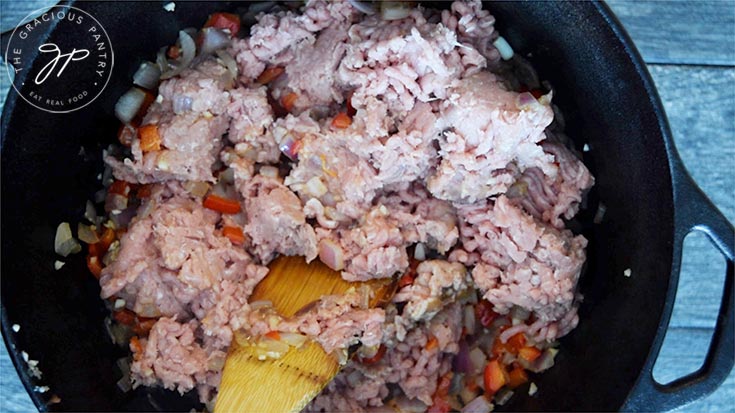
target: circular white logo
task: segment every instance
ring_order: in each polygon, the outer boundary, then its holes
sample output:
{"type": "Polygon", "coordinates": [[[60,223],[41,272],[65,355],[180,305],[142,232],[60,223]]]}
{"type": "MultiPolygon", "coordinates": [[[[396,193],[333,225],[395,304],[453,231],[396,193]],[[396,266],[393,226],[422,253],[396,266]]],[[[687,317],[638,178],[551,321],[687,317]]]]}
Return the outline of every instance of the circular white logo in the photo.
{"type": "Polygon", "coordinates": [[[22,21],[29,21],[16,27],[11,36],[5,54],[9,76],[15,89],[22,98],[32,105],[42,110],[53,113],[67,113],[81,108],[89,104],[99,96],[109,81],[114,63],[114,55],[110,39],[101,24],[90,14],[78,8],[70,6],[55,6],[46,11],[42,9],[34,11],[22,21]],[[52,34],[46,38],[51,30],[52,34]]]}

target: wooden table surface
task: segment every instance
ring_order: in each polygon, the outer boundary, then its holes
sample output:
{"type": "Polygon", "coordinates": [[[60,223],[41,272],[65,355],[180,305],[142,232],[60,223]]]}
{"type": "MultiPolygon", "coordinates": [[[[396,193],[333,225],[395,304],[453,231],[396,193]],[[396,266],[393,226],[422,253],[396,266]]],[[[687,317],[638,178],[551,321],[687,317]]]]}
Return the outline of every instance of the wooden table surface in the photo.
{"type": "MultiPolygon", "coordinates": [[[[608,3],[628,30],[647,64],[666,109],[677,147],[691,175],[731,222],[735,222],[735,0],[703,1],[633,1],[614,0],[608,3]]],[[[681,282],[670,330],[655,370],[655,377],[661,382],[667,382],[697,369],[700,365],[714,326],[724,278],[724,261],[702,234],[695,234],[687,238],[681,282]]],[[[0,412],[26,412],[36,410],[17,377],[4,346],[0,345],[0,412]]],[[[678,410],[688,412],[735,412],[735,372],[724,383],[714,394],[678,410]]],[[[55,2],[46,0],[10,1],[0,0],[1,31],[10,29],[32,10],[50,6],[55,2]]],[[[8,83],[3,66],[0,106],[4,102],[8,83]]]]}

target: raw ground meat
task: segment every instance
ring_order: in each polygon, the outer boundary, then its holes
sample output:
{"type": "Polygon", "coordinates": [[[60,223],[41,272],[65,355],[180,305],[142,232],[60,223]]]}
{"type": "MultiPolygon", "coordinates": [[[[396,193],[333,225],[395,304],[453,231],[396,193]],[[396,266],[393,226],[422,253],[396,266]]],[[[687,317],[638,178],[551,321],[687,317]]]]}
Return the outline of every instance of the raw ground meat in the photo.
{"type": "MultiPolygon", "coordinates": [[[[578,319],[576,315],[575,289],[585,258],[586,238],[574,235],[568,230],[558,230],[551,226],[540,222],[518,207],[512,205],[505,196],[500,196],[492,203],[458,207],[462,247],[452,252],[450,259],[469,265],[474,265],[472,276],[475,283],[500,314],[507,314],[514,305],[533,311],[539,322],[529,334],[537,341],[552,340],[565,334],[576,326],[578,319]]],[[[513,334],[507,333],[502,337],[507,338],[513,334]]]]}
{"type": "Polygon", "coordinates": [[[152,124],[157,126],[161,140],[162,150],[145,152],[141,150],[139,137],[132,139],[131,149],[132,157],[121,160],[108,156],[105,160],[112,168],[117,179],[146,184],[171,180],[214,181],[212,167],[222,147],[222,135],[227,131],[230,121],[228,116],[224,113],[230,101],[230,94],[227,90],[233,86],[233,79],[225,67],[212,60],[206,60],[194,69],[187,69],[180,76],[162,83],[159,89],[159,96],[142,121],[144,125],[152,124]]]}
{"type": "MultiPolygon", "coordinates": [[[[237,330],[256,338],[272,330],[305,334],[333,353],[354,345],[367,357],[385,347],[385,356],[371,365],[354,358],[309,406],[308,411],[375,411],[390,394],[398,406],[418,412],[431,406],[438,379],[449,372],[458,350],[468,297],[478,289],[501,315],[517,307],[532,312],[531,322],[511,326],[499,334],[502,342],[521,331],[533,342],[550,342],[568,333],[578,323],[576,286],[585,258],[586,239],[565,229],[594,180],[585,166],[559,137],[550,92],[539,98],[518,91],[521,78],[507,78],[512,65],[502,62],[493,42],[498,38],[494,17],[477,1],[454,1],[449,10],[413,9],[407,18],[388,21],[358,12],[346,1],[309,1],[302,9],[259,14],[245,38],[234,38],[225,50],[235,59],[239,71],[235,77],[220,59],[196,57],[194,66],[161,83],[156,98],[141,123],[158,127],[162,149],[143,152],[134,126],[125,127],[120,141],[130,147],[128,157],[105,156],[115,178],[137,184],[153,184],[100,277],[103,298],[120,297],[137,316],[158,318],[149,335],[133,347],[132,377],[135,385],[158,385],[183,392],[197,388],[202,401],[211,402],[216,395],[226,352],[237,330]],[[403,285],[386,308],[367,309],[361,289],[341,296],[326,296],[307,311],[286,320],[248,302],[254,287],[269,272],[265,265],[280,254],[318,258],[350,281],[406,276],[415,243],[429,259],[416,266],[411,285],[403,285]],[[202,181],[212,184],[209,192],[241,203],[242,212],[223,215],[203,207],[202,194],[190,194],[202,181]],[[244,230],[236,245],[222,232],[225,226],[244,230]],[[265,70],[283,71],[268,83],[259,78],[265,70]],[[350,125],[334,123],[337,114],[349,114],[350,125]],[[283,98],[295,97],[288,111],[283,98]]],[[[113,193],[110,206],[121,197],[113,193]]]]}

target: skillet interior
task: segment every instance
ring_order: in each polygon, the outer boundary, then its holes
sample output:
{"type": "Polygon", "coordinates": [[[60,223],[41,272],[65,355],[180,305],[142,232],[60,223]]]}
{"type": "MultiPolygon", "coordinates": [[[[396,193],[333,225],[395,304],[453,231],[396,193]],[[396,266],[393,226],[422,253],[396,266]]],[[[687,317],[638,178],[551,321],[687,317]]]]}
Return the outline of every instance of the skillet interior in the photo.
{"type": "MultiPolygon", "coordinates": [[[[486,6],[496,15],[498,28],[520,54],[528,55],[543,79],[549,79],[556,89],[555,100],[567,116],[567,130],[579,149],[586,141],[592,149],[584,158],[597,180],[587,211],[582,211],[576,224],[590,241],[587,268],[580,285],[585,298],[580,311],[580,326],[563,340],[557,366],[534,380],[541,389],[536,397],[515,397],[506,410],[616,410],[622,405],[640,371],[657,330],[665,303],[672,258],[673,209],[671,182],[662,132],[653,100],[645,91],[639,70],[595,3],[581,2],[499,3],[486,6]],[[598,226],[591,223],[598,200],[608,207],[604,222],[598,226]],[[626,267],[635,269],[632,279],[621,276],[626,267]]],[[[44,377],[37,383],[50,386],[50,393],[32,396],[40,408],[52,393],[60,395],[62,403],[48,407],[52,410],[189,410],[196,398],[192,394],[183,399],[172,393],[142,388],[125,395],[115,389],[114,361],[125,354],[110,343],[102,323],[106,312],[99,298],[99,288],[86,269],[82,255],[74,256],[62,270],[54,272],[53,240],[56,226],[60,221],[78,222],[86,202],[99,187],[95,177],[101,170],[100,149],[114,138],[118,125],[111,111],[116,100],[130,85],[131,76],[141,60],[154,56],[159,46],[174,42],[178,28],[201,25],[211,11],[237,9],[237,3],[177,3],[176,13],[165,13],[158,2],[83,3],[81,7],[99,19],[111,38],[116,63],[110,83],[97,101],[83,109],[63,116],[41,112],[11,94],[3,116],[2,169],[2,284],[3,332],[9,345],[38,360],[44,377]],[[17,335],[9,329],[14,322],[23,327],[17,335]],[[88,155],[79,156],[80,145],[88,155]]],[[[21,368],[23,382],[35,384],[21,368]]]]}

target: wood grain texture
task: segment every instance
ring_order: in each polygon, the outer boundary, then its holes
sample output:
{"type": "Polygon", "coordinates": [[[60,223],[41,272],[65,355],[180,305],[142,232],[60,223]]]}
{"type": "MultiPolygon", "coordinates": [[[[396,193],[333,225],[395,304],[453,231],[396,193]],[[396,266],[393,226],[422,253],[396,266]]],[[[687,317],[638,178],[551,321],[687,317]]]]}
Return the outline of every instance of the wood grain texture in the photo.
{"type": "MultiPolygon", "coordinates": [[[[214,413],[225,413],[237,411],[261,412],[270,411],[281,411],[298,412],[308,404],[339,371],[340,366],[336,357],[325,352],[320,345],[312,342],[306,343],[304,348],[291,348],[282,358],[260,360],[256,353],[256,348],[251,345],[237,345],[241,341],[247,344],[247,339],[233,341],[226,362],[214,413]]],[[[344,281],[338,272],[331,269],[317,259],[307,265],[302,257],[280,257],[271,264],[269,274],[258,284],[249,301],[270,301],[277,312],[284,317],[291,317],[318,301],[323,295],[342,295],[350,290],[368,287],[373,293],[368,305],[373,308],[395,292],[391,282],[376,280],[363,283],[344,281]]]]}
{"type": "Polygon", "coordinates": [[[657,1],[612,0],[607,2],[623,24],[647,63],[710,65],[735,65],[735,0],[688,1],[680,0],[657,1]]]}
{"type": "MultiPolygon", "coordinates": [[[[735,221],[735,185],[733,172],[735,168],[735,118],[733,114],[735,86],[733,79],[735,67],[735,0],[697,1],[628,1],[614,0],[609,3],[625,26],[649,67],[667,112],[677,147],[689,171],[706,193],[731,221],[735,221]],[[716,65],[728,67],[706,67],[706,65],[716,65]]],[[[692,247],[685,250],[684,265],[672,326],[657,366],[657,379],[668,381],[686,373],[686,367],[696,368],[711,335],[711,325],[719,298],[721,270],[717,265],[719,257],[702,237],[695,237],[692,247]]],[[[34,411],[34,407],[15,373],[4,346],[0,345],[0,411],[12,413],[34,411]]],[[[735,373],[731,373],[726,382],[712,395],[678,410],[682,412],[732,412],[735,399],[735,373]]],[[[11,1],[0,0],[0,27],[5,31],[32,10],[51,5],[56,1],[43,0],[11,1]]],[[[0,105],[6,96],[8,84],[3,66],[0,76],[0,105]]]]}

